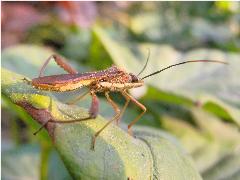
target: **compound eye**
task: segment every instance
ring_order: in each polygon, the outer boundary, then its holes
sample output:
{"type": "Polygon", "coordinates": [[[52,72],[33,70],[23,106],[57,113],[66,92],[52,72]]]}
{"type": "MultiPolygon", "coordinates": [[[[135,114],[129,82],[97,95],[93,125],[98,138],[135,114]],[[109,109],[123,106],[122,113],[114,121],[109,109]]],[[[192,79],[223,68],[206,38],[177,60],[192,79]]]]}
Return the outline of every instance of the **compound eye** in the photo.
{"type": "Polygon", "coordinates": [[[130,74],[132,81],[133,82],[138,82],[138,77],[136,75],[132,74],[130,74]]]}

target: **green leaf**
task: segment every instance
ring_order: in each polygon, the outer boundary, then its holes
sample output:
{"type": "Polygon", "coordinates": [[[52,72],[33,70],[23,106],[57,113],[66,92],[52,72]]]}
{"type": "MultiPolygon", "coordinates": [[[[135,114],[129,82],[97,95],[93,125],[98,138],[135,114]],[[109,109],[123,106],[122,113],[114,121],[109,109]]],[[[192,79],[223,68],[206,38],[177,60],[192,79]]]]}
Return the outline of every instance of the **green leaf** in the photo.
{"type": "MultiPolygon", "coordinates": [[[[194,179],[201,179],[198,173],[194,168],[188,156],[181,151],[176,149],[175,144],[169,141],[163,136],[161,139],[147,136],[146,140],[131,137],[124,131],[113,124],[110,125],[98,136],[95,147],[95,151],[90,150],[91,143],[93,135],[108,122],[99,115],[95,120],[91,120],[79,123],[61,124],[48,123],[47,128],[56,148],[63,160],[66,167],[73,178],[80,179],[97,179],[101,178],[108,179],[147,179],[155,177],[159,178],[163,177],[167,179],[174,177],[177,179],[187,178],[190,174],[194,179]],[[159,163],[162,159],[164,163],[159,163]],[[164,161],[165,157],[169,158],[164,161]]],[[[61,103],[47,93],[42,91],[37,90],[27,84],[22,80],[23,76],[4,69],[2,69],[2,93],[6,96],[13,102],[19,105],[23,108],[37,121],[41,123],[46,122],[49,118],[64,121],[72,119],[80,119],[88,116],[88,112],[84,109],[74,106],[69,106],[61,103]]]]}
{"type": "Polygon", "coordinates": [[[219,177],[223,177],[226,179],[237,176],[239,176],[240,169],[239,152],[239,148],[240,144],[239,141],[240,137],[239,130],[231,124],[226,123],[221,121],[217,118],[203,111],[196,109],[192,109],[192,112],[197,124],[199,125],[201,132],[205,136],[209,143],[209,145],[207,145],[201,149],[195,154],[196,162],[197,164],[202,166],[201,172],[204,178],[209,179],[218,179],[219,177]]]}
{"type": "MultiPolygon", "coordinates": [[[[26,76],[33,78],[37,77],[39,75],[39,71],[44,62],[52,55],[54,54],[54,50],[53,52],[50,48],[44,48],[40,46],[23,44],[24,45],[13,46],[4,50],[2,54],[2,67],[13,71],[26,76]]],[[[50,61],[47,67],[44,72],[44,75],[50,75],[57,74],[66,73],[64,70],[57,66],[53,59],[52,61],[50,61]]],[[[68,63],[74,65],[75,68],[81,72],[83,70],[73,62],[69,61],[68,63]]]]}
{"type": "Polygon", "coordinates": [[[195,127],[179,119],[173,118],[167,116],[162,118],[162,126],[167,130],[178,137],[186,149],[192,156],[196,164],[197,168],[202,174],[203,177],[209,179],[219,179],[215,177],[224,177],[229,178],[234,177],[238,175],[240,171],[239,164],[239,150],[238,148],[240,144],[239,142],[240,136],[238,129],[231,124],[220,121],[217,117],[205,112],[198,108],[192,108],[191,111],[196,124],[198,128],[195,127]]]}
{"type": "MultiPolygon", "coordinates": [[[[40,178],[40,172],[39,168],[40,164],[40,149],[38,145],[34,144],[25,144],[25,145],[10,149],[11,150],[3,151],[2,154],[2,171],[1,178],[6,180],[11,179],[38,179],[39,176],[40,178]]],[[[50,158],[48,161],[49,165],[49,169],[48,170],[49,174],[46,176],[50,177],[47,179],[63,180],[72,179],[65,168],[63,163],[58,155],[55,151],[52,151],[51,154],[50,158]]]]}
{"type": "MultiPolygon", "coordinates": [[[[42,48],[38,46],[32,45],[21,45],[17,46],[14,46],[10,48],[5,49],[2,54],[2,67],[6,68],[13,71],[33,78],[34,77],[38,76],[39,70],[39,68],[49,56],[53,54],[53,50],[52,52],[51,50],[46,48],[42,48]]],[[[55,70],[56,68],[53,68],[54,62],[50,62],[46,72],[48,74],[49,72],[56,73],[60,72],[58,68],[58,72],[55,70]]]]}
{"type": "Polygon", "coordinates": [[[208,180],[217,179],[231,180],[235,180],[240,178],[240,160],[239,151],[234,151],[230,154],[227,154],[219,159],[219,161],[210,168],[205,171],[202,175],[203,175],[204,179],[208,180]]]}
{"type": "Polygon", "coordinates": [[[168,133],[164,131],[160,131],[156,129],[152,128],[136,127],[135,130],[136,137],[146,143],[149,147],[153,157],[153,165],[155,170],[153,173],[153,179],[189,179],[201,179],[200,176],[196,176],[194,166],[192,160],[187,158],[189,156],[186,152],[182,147],[178,141],[178,140],[168,133]]]}

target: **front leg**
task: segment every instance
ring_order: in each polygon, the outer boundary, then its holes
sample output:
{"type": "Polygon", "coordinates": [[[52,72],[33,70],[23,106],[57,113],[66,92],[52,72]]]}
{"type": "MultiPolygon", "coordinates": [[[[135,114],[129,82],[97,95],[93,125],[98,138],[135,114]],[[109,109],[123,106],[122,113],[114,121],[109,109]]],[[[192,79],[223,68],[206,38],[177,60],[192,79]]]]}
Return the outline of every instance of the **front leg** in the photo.
{"type": "Polygon", "coordinates": [[[126,101],[124,105],[122,110],[121,111],[119,119],[116,120],[116,124],[119,125],[121,119],[124,113],[125,112],[128,105],[130,101],[130,99],[125,97],[125,96],[123,97],[127,100],[126,101]]]}
{"type": "Polygon", "coordinates": [[[96,139],[103,130],[114,121],[119,119],[119,118],[121,114],[120,110],[116,103],[110,98],[109,93],[110,92],[105,92],[105,95],[109,104],[112,106],[115,112],[115,113],[114,117],[103,126],[100,130],[96,132],[93,138],[92,143],[92,150],[94,150],[95,146],[96,139]]]}
{"type": "Polygon", "coordinates": [[[132,132],[131,127],[145,114],[146,110],[147,110],[145,106],[136,100],[136,99],[126,92],[123,91],[122,94],[125,98],[130,100],[136,105],[142,109],[142,113],[135,118],[128,126],[128,132],[131,136],[132,134],[132,132]]]}

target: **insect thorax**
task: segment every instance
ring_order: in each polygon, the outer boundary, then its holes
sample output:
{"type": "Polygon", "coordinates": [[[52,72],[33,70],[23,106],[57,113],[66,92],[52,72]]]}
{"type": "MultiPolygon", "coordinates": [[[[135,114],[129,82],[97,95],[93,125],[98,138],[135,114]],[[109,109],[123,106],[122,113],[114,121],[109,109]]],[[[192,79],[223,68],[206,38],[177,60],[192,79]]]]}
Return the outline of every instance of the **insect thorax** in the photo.
{"type": "Polygon", "coordinates": [[[106,79],[98,81],[92,88],[99,92],[110,91],[121,91],[133,88],[139,87],[143,85],[143,81],[139,80],[133,82],[133,75],[125,72],[122,70],[118,69],[118,71],[115,76],[110,78],[106,78],[106,79]]]}

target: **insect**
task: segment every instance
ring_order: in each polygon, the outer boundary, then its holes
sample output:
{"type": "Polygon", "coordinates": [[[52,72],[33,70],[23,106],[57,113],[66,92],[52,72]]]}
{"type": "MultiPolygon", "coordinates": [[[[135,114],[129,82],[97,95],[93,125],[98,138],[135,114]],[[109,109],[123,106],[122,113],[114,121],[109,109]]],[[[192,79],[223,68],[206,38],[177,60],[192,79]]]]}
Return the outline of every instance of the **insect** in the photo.
{"type": "Polygon", "coordinates": [[[67,104],[74,104],[88,94],[90,94],[92,98],[92,102],[89,111],[89,117],[83,119],[79,119],[64,121],[49,120],[43,124],[34,134],[36,134],[48,123],[70,123],[84,121],[96,118],[99,110],[99,101],[97,97],[96,93],[104,93],[107,100],[114,110],[115,114],[112,119],[107,122],[102,128],[97,131],[93,137],[92,142],[91,148],[94,149],[96,139],[99,135],[108,125],[114,121],[118,124],[120,119],[122,115],[126,109],[130,101],[139,107],[142,111],[128,126],[128,132],[131,136],[132,133],[131,128],[144,114],[147,110],[145,106],[138,101],[126,91],[130,89],[139,87],[144,85],[144,79],[157,74],[161,72],[174,66],[180,65],[188,63],[199,62],[208,62],[221,63],[226,64],[225,62],[214,60],[195,60],[182,62],[175,64],[169,66],[145,76],[141,78],[139,76],[145,69],[147,65],[149,58],[150,53],[149,52],[147,60],[142,70],[136,75],[126,72],[122,69],[114,65],[107,69],[100,71],[91,72],[79,73],[67,63],[64,59],[57,55],[53,55],[48,58],[40,70],[39,77],[35,78],[30,81],[26,79],[30,85],[31,85],[35,88],[48,91],[56,91],[61,92],[70,91],[84,87],[88,87],[89,91],[81,95],[73,101],[67,104]],[[69,74],[64,74],[47,76],[43,76],[43,73],[47,65],[51,59],[54,59],[57,64],[69,74]],[[125,104],[121,111],[118,106],[112,99],[109,95],[110,92],[119,92],[126,100],[125,104]]]}

